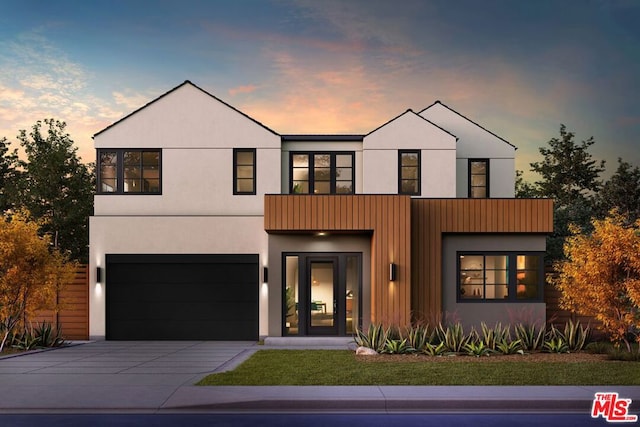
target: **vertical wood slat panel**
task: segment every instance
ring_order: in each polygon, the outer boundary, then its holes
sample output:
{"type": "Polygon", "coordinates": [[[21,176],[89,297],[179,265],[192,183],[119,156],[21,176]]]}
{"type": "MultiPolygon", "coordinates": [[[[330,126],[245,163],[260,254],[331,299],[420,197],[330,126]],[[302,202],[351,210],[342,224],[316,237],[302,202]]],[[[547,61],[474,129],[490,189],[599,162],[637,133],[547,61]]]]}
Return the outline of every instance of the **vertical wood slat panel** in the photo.
{"type": "Polygon", "coordinates": [[[408,314],[412,309],[418,317],[440,314],[442,293],[442,233],[515,232],[547,233],[553,231],[552,201],[539,199],[530,200],[522,199],[410,199],[405,196],[340,195],[333,196],[267,195],[265,206],[265,229],[269,232],[296,230],[312,231],[329,228],[336,230],[372,230],[371,302],[372,316],[378,320],[408,321],[408,314]],[[400,281],[390,285],[388,279],[388,264],[392,258],[398,259],[400,281]]]}
{"type": "Polygon", "coordinates": [[[76,271],[74,278],[71,283],[66,284],[65,288],[59,293],[59,300],[61,304],[61,309],[56,317],[54,310],[41,310],[36,312],[29,320],[34,324],[45,321],[60,329],[64,338],[70,340],[85,340],[89,339],[89,272],[87,265],[80,265],[76,271]]]}
{"type": "Polygon", "coordinates": [[[441,314],[442,287],[447,285],[442,283],[442,233],[500,233],[511,232],[544,233],[552,232],[553,220],[553,205],[551,200],[539,199],[481,199],[477,200],[463,199],[412,199],[412,238],[419,240],[419,244],[412,244],[412,262],[413,278],[412,285],[420,289],[412,289],[412,309],[419,320],[431,320],[429,316],[436,316],[441,314]],[[434,218],[434,206],[438,206],[439,218],[434,218]]]}

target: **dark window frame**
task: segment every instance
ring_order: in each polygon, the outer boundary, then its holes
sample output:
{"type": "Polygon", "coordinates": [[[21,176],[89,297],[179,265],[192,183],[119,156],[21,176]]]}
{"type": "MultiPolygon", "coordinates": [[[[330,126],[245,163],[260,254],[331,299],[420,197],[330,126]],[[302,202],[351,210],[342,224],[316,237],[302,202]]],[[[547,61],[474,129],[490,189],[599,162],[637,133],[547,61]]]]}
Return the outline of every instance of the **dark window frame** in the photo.
{"type": "MultiPolygon", "coordinates": [[[[487,303],[491,304],[498,303],[539,303],[544,302],[544,287],[545,281],[544,260],[545,252],[537,251],[456,251],[456,299],[457,303],[487,303]],[[480,298],[463,298],[461,291],[462,287],[461,278],[461,256],[507,256],[507,278],[508,294],[507,298],[498,298],[488,299],[485,292],[480,298]],[[517,291],[517,274],[519,270],[517,266],[517,257],[522,255],[525,256],[534,256],[538,257],[538,264],[537,269],[524,269],[530,271],[538,271],[537,295],[533,298],[518,298],[517,291]]],[[[486,266],[483,261],[483,275],[486,270],[486,266]]],[[[483,289],[486,285],[486,280],[483,279],[483,289]]]]}
{"type": "Polygon", "coordinates": [[[289,154],[289,194],[304,194],[308,195],[313,194],[324,195],[355,194],[356,190],[355,151],[291,151],[289,154]],[[317,155],[330,155],[330,189],[329,193],[315,193],[314,158],[317,155]],[[352,191],[348,193],[336,193],[337,182],[342,181],[337,179],[336,168],[337,170],[336,159],[336,155],[351,155],[351,180],[352,191]],[[308,155],[308,179],[309,193],[298,193],[294,192],[294,164],[293,159],[295,155],[308,155]]]}
{"type": "Polygon", "coordinates": [[[96,194],[101,195],[162,195],[162,149],[158,148],[120,148],[116,149],[108,148],[97,149],[96,164],[96,194]],[[142,191],[138,192],[124,191],[124,152],[139,152],[142,160],[142,153],[154,152],[158,154],[158,191],[142,191]],[[116,190],[111,192],[102,191],[101,153],[116,153],[116,190]]]}
{"type": "MultiPolygon", "coordinates": [[[[476,162],[478,163],[482,162],[485,163],[485,197],[481,198],[490,198],[490,159],[486,158],[469,158],[468,161],[468,198],[474,198],[472,188],[475,188],[472,184],[472,163],[476,162]]],[[[481,188],[483,186],[474,186],[477,188],[481,188]]],[[[479,196],[475,198],[480,198],[479,196]]]]}
{"type": "Polygon", "coordinates": [[[398,150],[398,194],[406,195],[421,196],[421,150],[398,150]],[[403,154],[417,154],[417,177],[415,180],[417,183],[417,192],[406,192],[402,191],[402,183],[403,179],[402,172],[403,167],[410,167],[408,166],[404,166],[402,163],[403,154]]]}
{"type": "Polygon", "coordinates": [[[257,150],[254,148],[233,148],[233,195],[256,195],[257,183],[257,150]],[[238,191],[238,179],[249,179],[247,178],[238,178],[238,166],[249,166],[247,165],[238,165],[238,153],[252,153],[253,157],[252,172],[252,176],[253,186],[251,191],[238,191]]]}

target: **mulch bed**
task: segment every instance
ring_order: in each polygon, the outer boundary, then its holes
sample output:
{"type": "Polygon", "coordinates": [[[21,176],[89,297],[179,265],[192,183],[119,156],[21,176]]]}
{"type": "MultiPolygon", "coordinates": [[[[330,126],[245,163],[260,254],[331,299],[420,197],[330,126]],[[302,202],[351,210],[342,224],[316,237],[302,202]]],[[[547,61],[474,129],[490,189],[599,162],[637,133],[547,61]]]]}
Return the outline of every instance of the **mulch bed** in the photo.
{"type": "Polygon", "coordinates": [[[489,356],[476,357],[465,355],[443,356],[432,356],[415,354],[397,355],[384,354],[369,356],[360,355],[356,356],[356,360],[367,363],[386,362],[403,362],[407,363],[428,362],[457,363],[492,363],[515,362],[525,362],[572,363],[609,361],[607,355],[603,354],[593,354],[584,352],[560,354],[552,353],[533,352],[524,354],[507,355],[493,354],[489,356]]]}

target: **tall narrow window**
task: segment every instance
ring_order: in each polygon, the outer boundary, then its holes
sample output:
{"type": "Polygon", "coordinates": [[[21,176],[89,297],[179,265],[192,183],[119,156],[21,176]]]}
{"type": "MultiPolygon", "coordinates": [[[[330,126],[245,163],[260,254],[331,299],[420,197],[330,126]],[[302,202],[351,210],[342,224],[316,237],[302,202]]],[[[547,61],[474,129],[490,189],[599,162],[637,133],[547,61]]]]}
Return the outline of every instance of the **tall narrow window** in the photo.
{"type": "Polygon", "coordinates": [[[486,198],[490,197],[489,192],[489,159],[469,159],[469,198],[486,198]]]}
{"type": "Polygon", "coordinates": [[[290,193],[295,194],[354,194],[354,152],[292,152],[290,158],[290,193]]]}
{"type": "Polygon", "coordinates": [[[421,159],[419,150],[399,150],[398,155],[399,156],[398,189],[398,194],[420,195],[421,191],[420,178],[420,163],[421,159]]]}
{"type": "Polygon", "coordinates": [[[238,195],[256,195],[256,149],[234,149],[233,153],[234,159],[234,185],[233,194],[238,195]]]}
{"type": "Polygon", "coordinates": [[[101,151],[99,157],[100,177],[99,192],[104,193],[111,193],[117,191],[117,152],[107,151],[101,151]]]}

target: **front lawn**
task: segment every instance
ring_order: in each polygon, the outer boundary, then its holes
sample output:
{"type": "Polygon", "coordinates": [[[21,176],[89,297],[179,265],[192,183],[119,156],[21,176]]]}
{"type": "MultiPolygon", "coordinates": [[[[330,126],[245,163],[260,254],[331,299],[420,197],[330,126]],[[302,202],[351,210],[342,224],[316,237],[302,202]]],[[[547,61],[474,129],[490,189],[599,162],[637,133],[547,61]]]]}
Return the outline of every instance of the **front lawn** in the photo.
{"type": "Polygon", "coordinates": [[[423,356],[356,356],[353,351],[329,350],[260,350],[233,371],[209,375],[197,385],[640,385],[640,365],[634,362],[611,361],[597,358],[581,359],[571,355],[552,355],[546,360],[544,355],[528,355],[506,356],[501,361],[500,356],[480,358],[467,356],[443,357],[435,358],[423,356]]]}

